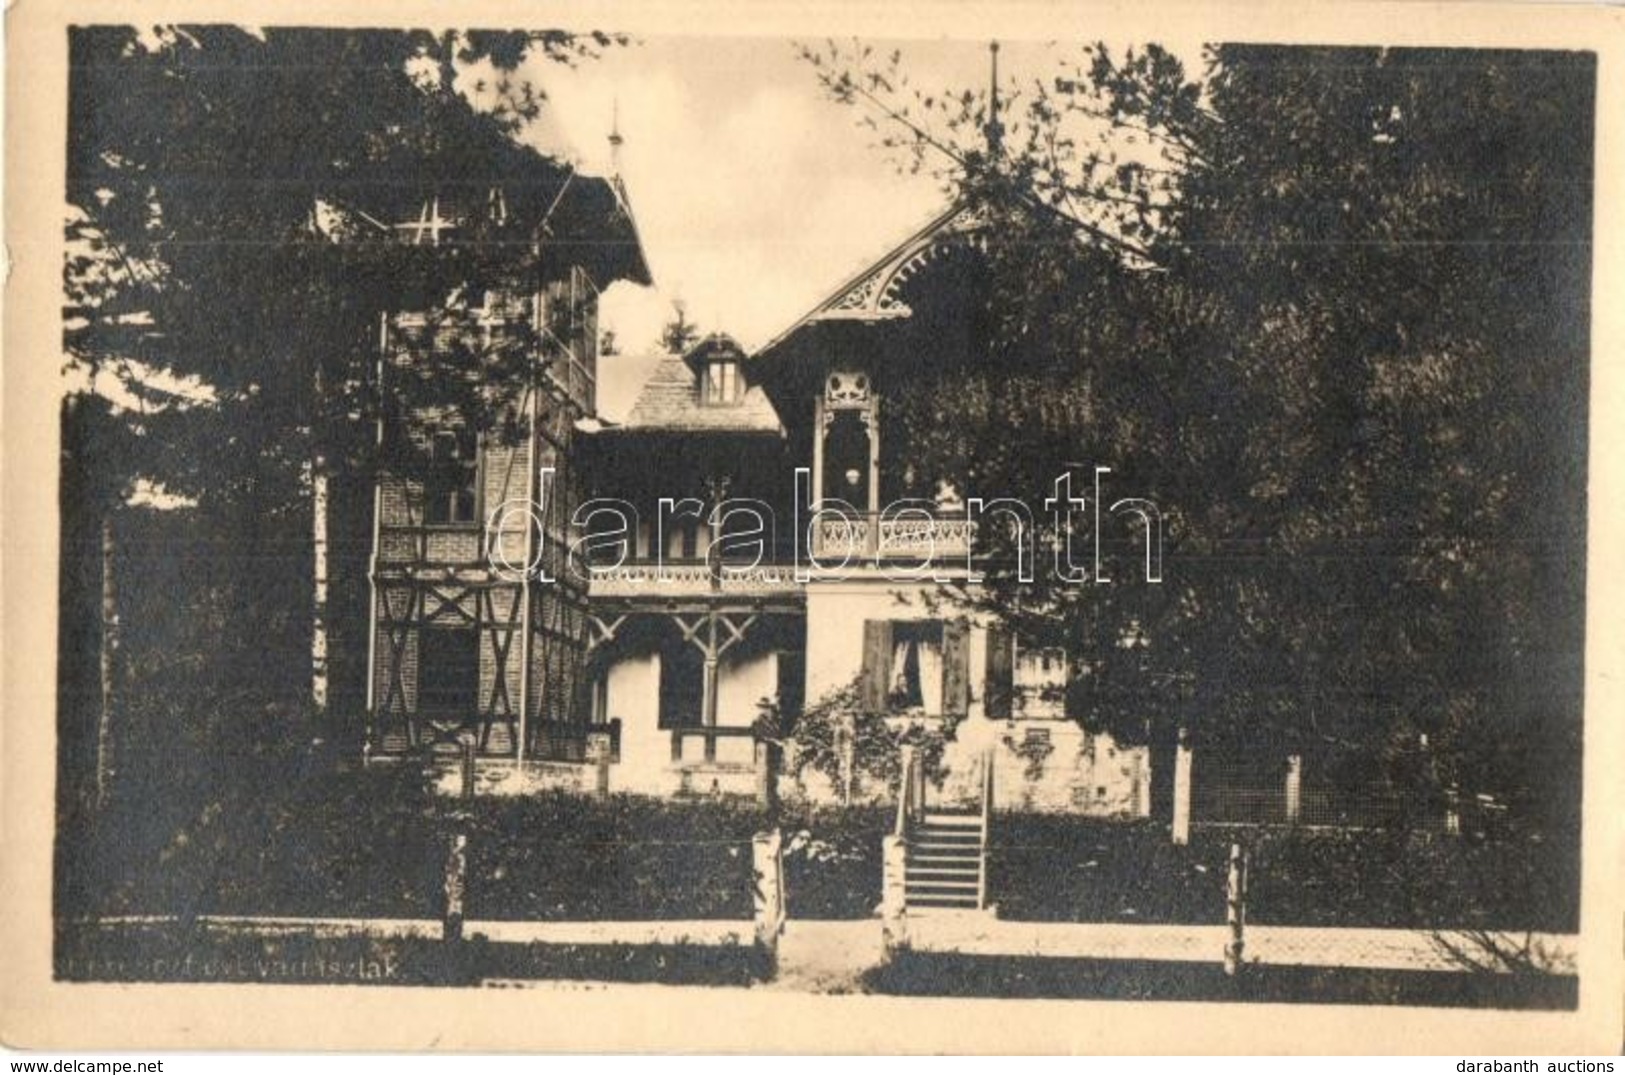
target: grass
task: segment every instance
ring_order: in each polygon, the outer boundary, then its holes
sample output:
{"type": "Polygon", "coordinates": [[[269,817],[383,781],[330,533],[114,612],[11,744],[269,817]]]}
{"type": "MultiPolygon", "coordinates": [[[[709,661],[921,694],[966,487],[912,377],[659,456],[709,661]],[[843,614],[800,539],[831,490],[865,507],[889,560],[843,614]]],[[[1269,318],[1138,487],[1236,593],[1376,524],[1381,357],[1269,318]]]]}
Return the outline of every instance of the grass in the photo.
{"type": "Polygon", "coordinates": [[[1248,916],[1254,924],[1407,928],[1487,928],[1574,932],[1578,921],[1578,850],[1574,842],[1513,835],[1495,841],[1435,834],[1353,831],[1195,829],[1188,847],[1173,847],[1163,826],[1055,816],[1001,815],[994,820],[990,888],[1004,918],[1047,921],[1171,922],[1212,925],[1222,922],[1229,843],[1242,841],[1251,851],[1248,916]]]}
{"type": "Polygon", "coordinates": [[[245,933],[228,927],[164,925],[109,928],[70,927],[59,930],[54,961],[56,979],[74,981],[238,982],[345,985],[470,985],[486,979],[574,980],[692,985],[745,985],[761,979],[768,971],[762,956],[751,945],[497,944],[478,938],[454,945],[423,938],[322,937],[300,934],[270,937],[245,933]]]}
{"type": "MultiPolygon", "coordinates": [[[[1160,824],[1002,813],[994,818],[989,890],[1003,917],[1015,920],[1210,923],[1223,921],[1226,855],[1231,840],[1242,839],[1253,849],[1248,919],[1257,924],[1576,931],[1578,854],[1573,840],[1510,834],[1495,840],[1427,834],[1197,828],[1188,847],[1174,847],[1160,824]]],[[[66,917],[121,914],[439,917],[453,803],[429,797],[416,768],[402,764],[340,768],[313,756],[235,761],[230,779],[185,796],[146,789],[93,824],[64,826],[58,848],[58,909],[66,917]]],[[[557,793],[532,797],[476,800],[467,817],[469,886],[465,913],[469,918],[537,920],[746,919],[752,914],[751,836],[770,822],[754,803],[679,803],[619,795],[603,801],[557,793]]],[[[894,821],[889,807],[820,808],[796,803],[781,812],[789,914],[803,919],[860,919],[874,915],[881,890],[881,841],[894,821]]]]}
{"type": "Polygon", "coordinates": [[[191,812],[151,810],[144,795],[131,809],[115,809],[92,826],[64,829],[58,859],[58,910],[66,917],[131,914],[423,918],[442,914],[445,854],[455,827],[468,832],[468,918],[544,920],[749,918],[752,912],[750,839],[763,820],[754,808],[618,797],[602,802],[562,794],[475,802],[465,822],[452,819],[449,802],[429,798],[411,766],[389,765],[360,770],[316,769],[299,779],[249,781],[236,793],[211,797],[191,812]]]}
{"type": "Polygon", "coordinates": [[[1556,1010],[1574,1010],[1578,997],[1577,979],[1571,976],[1525,976],[1298,967],[1248,967],[1239,978],[1228,978],[1218,964],[988,956],[903,952],[867,975],[863,984],[868,992],[915,996],[1248,1002],[1432,1006],[1556,1010]]]}

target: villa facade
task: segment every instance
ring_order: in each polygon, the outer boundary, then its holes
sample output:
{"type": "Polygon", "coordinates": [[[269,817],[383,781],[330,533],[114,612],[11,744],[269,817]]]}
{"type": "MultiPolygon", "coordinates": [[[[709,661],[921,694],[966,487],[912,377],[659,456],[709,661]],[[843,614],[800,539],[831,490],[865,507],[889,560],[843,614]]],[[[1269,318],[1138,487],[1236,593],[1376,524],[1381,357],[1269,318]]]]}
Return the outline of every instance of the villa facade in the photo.
{"type": "Polygon", "coordinates": [[[793,744],[761,730],[765,712],[792,726],[796,714],[842,692],[892,724],[952,729],[939,793],[945,802],[976,797],[991,758],[998,806],[1132,818],[1151,812],[1150,751],[1085,731],[1069,708],[1081,697],[1063,653],[1021,648],[1005,629],[942,598],[973,566],[974,527],[953,489],[926,480],[890,438],[886,399],[908,391],[922,352],[960,363],[979,361],[968,299],[981,258],[979,217],[957,205],[893,248],[754,354],[723,333],[705,337],[681,354],[660,355],[624,422],[597,413],[598,344],[596,296],[617,279],[648,280],[620,184],[607,184],[611,209],[590,218],[606,232],[587,265],[562,256],[528,294],[487,294],[447,327],[404,312],[382,327],[382,370],[409,370],[442,331],[490,335],[526,319],[546,357],[515,410],[517,434],[472,436],[416,418],[408,435],[429,467],[379,478],[372,566],[373,613],[367,743],[374,757],[450,749],[459,737],[472,738],[485,790],[518,793],[553,785],[682,797],[776,793],[825,801],[891,793],[796,766],[793,744]]]}

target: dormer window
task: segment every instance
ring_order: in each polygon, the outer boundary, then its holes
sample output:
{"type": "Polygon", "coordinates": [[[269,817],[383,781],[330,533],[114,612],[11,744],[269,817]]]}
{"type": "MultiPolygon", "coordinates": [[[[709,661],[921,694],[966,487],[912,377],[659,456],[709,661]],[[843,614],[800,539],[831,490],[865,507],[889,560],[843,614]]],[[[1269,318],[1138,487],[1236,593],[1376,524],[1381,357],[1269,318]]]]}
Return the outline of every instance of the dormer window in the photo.
{"type": "Polygon", "coordinates": [[[744,352],[737,342],[725,334],[713,333],[697,342],[684,356],[684,360],[697,379],[699,403],[706,406],[732,406],[741,402],[745,394],[744,352]]]}
{"type": "Polygon", "coordinates": [[[705,372],[703,400],[708,404],[717,405],[728,405],[738,402],[741,381],[737,362],[732,360],[717,360],[707,364],[705,372]]]}

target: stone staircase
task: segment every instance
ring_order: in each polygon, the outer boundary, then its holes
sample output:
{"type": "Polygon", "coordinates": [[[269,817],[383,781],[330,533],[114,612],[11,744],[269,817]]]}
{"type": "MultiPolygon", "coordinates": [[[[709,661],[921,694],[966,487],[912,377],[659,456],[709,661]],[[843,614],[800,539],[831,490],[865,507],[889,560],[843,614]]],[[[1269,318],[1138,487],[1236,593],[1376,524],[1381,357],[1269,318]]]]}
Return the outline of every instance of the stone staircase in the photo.
{"type": "Polygon", "coordinates": [[[908,909],[931,908],[981,909],[985,905],[987,850],[981,813],[965,812],[924,812],[908,831],[904,891],[905,905],[908,909]]]}
{"type": "Polygon", "coordinates": [[[887,859],[887,887],[894,912],[918,914],[929,911],[980,911],[988,909],[988,857],[992,799],[992,753],[983,759],[982,800],[976,809],[956,810],[928,804],[923,768],[913,750],[905,747],[901,761],[897,822],[887,859]]]}

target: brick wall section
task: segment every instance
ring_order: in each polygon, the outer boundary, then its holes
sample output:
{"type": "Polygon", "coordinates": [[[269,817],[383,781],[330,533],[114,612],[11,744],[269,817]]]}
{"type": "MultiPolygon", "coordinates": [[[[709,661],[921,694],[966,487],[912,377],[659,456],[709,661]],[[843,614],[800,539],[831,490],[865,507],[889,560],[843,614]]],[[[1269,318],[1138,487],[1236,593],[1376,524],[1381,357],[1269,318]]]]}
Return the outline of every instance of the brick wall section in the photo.
{"type": "MultiPolygon", "coordinates": [[[[481,710],[516,714],[521,701],[525,650],[515,606],[519,591],[512,572],[501,570],[503,562],[524,569],[526,532],[533,515],[524,508],[535,494],[533,483],[542,466],[555,470],[548,498],[536,519],[544,533],[541,564],[560,582],[533,587],[529,719],[574,719],[585,639],[584,594],[567,574],[568,522],[584,493],[570,460],[576,419],[592,406],[589,361],[581,384],[565,380],[570,393],[545,382],[520,404],[538,419],[534,431],[540,450],[533,459],[529,434],[499,439],[488,435],[481,445],[475,523],[463,526],[423,527],[423,483],[409,474],[387,474],[380,478],[377,561],[380,597],[389,602],[391,616],[378,615],[376,656],[372,676],[376,705],[383,706],[397,653],[404,688],[374,720],[376,731],[399,727],[398,734],[386,735],[385,749],[405,746],[403,718],[417,707],[418,651],[415,626],[402,628],[414,586],[427,595],[417,614],[441,605],[434,593],[448,598],[462,587],[489,594],[489,604],[474,591],[455,601],[460,611],[480,621],[479,690],[481,710]],[[486,526],[497,508],[511,503],[498,534],[490,535],[486,526]],[[456,566],[457,578],[443,583],[421,575],[456,566]],[[498,644],[507,646],[507,660],[498,672],[498,644]],[[506,707],[495,689],[499,673],[506,691],[506,707]],[[390,619],[402,640],[392,646],[390,619]],[[514,638],[503,637],[511,623],[514,638]]],[[[397,321],[386,362],[398,366],[412,361],[410,317],[397,321]]],[[[407,435],[425,439],[429,430],[447,425],[442,415],[419,413],[407,435]]],[[[507,728],[495,724],[486,750],[498,753],[513,748],[507,728]]],[[[439,623],[460,622],[450,609],[440,612],[439,623]]]]}

